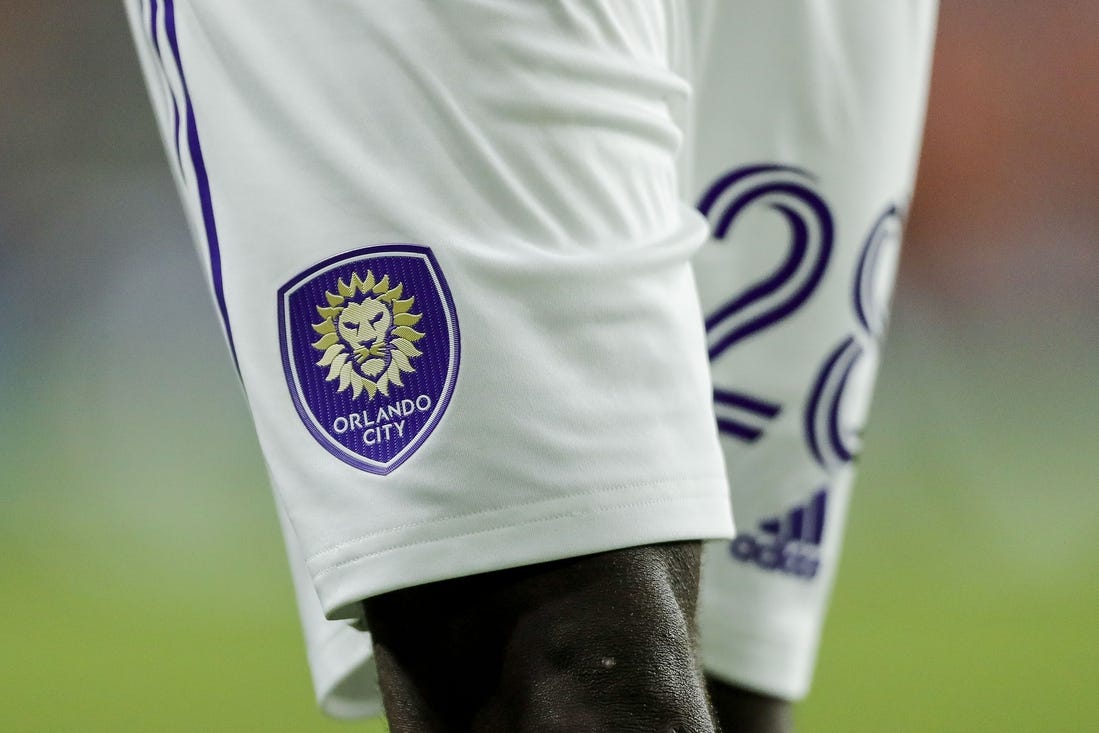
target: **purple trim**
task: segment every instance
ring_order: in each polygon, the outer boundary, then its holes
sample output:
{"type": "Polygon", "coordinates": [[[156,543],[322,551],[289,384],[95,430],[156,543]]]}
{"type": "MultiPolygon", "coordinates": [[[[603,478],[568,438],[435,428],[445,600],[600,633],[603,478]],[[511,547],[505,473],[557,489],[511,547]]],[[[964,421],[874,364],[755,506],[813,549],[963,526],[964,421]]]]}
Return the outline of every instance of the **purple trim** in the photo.
{"type": "Polygon", "coordinates": [[[149,30],[153,46],[159,58],[160,50],[157,28],[157,24],[159,7],[157,0],[150,0],[149,4],[150,10],[150,19],[149,30]]]}
{"type": "MultiPolygon", "coordinates": [[[[212,283],[216,304],[222,320],[233,359],[239,375],[240,370],[224,294],[220,249],[210,184],[199,137],[195,112],[183,68],[176,29],[174,0],[164,0],[165,30],[180,77],[185,103],[187,141],[198,191],[206,241],[211,264],[212,283]]],[[[178,146],[179,136],[177,131],[176,139],[178,146]]]]}
{"type": "Polygon", "coordinates": [[[155,0],[149,0],[150,18],[149,31],[150,37],[161,73],[163,83],[171,101],[173,137],[173,144],[177,166],[180,175],[186,182],[187,176],[186,171],[183,165],[180,138],[180,128],[181,120],[178,102],[167,74],[159,42],[158,25],[159,3],[155,0]]]}

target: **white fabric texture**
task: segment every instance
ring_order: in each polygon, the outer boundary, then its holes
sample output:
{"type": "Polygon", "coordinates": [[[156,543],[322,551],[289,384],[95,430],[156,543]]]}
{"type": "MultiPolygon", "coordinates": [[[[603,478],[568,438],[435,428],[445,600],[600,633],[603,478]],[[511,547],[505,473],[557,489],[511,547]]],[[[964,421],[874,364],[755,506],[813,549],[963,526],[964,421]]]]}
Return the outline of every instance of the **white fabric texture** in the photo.
{"type": "Polygon", "coordinates": [[[796,699],[808,688],[839,546],[852,473],[848,454],[866,412],[905,204],[911,188],[926,91],[935,2],[559,2],[549,3],[250,0],[125,0],[169,157],[245,387],[279,508],[318,701],[334,717],[361,717],[380,713],[368,634],[356,628],[361,598],[435,580],[652,542],[708,538],[701,610],[704,662],[714,675],[761,691],[796,699]],[[305,422],[280,345],[289,306],[275,296],[327,259],[394,242],[429,247],[454,299],[456,378],[431,433],[388,473],[367,472],[337,457],[305,422]],[[743,536],[731,546],[730,488],[743,536]],[[723,436],[714,431],[713,387],[723,436]]]}
{"type": "MultiPolygon", "coordinates": [[[[319,627],[359,617],[362,598],[435,580],[647,543],[733,535],[725,474],[708,404],[711,391],[698,301],[689,259],[705,239],[705,221],[682,200],[676,168],[681,135],[669,101],[683,102],[689,86],[668,67],[666,15],[662,4],[350,2],[147,0],[129,3],[130,14],[169,154],[237,361],[289,539],[309,583],[298,582],[318,696],[334,715],[361,712],[343,696],[357,656],[328,639],[347,628],[319,627]],[[460,365],[447,407],[431,433],[407,460],[385,475],[361,470],[334,455],[300,415],[284,363],[281,293],[303,273],[337,255],[395,242],[429,248],[448,284],[460,333],[460,365]],[[327,622],[317,620],[311,589],[327,622]]],[[[312,408],[320,409],[346,386],[342,372],[312,408]]],[[[407,380],[429,378],[431,353],[407,380]]],[[[369,411],[374,394],[365,392],[357,404],[369,411]]]]}
{"type": "Polygon", "coordinates": [[[713,676],[782,698],[799,699],[809,690],[827,604],[837,567],[859,439],[865,423],[887,316],[905,213],[912,191],[925,112],[937,3],[928,0],[827,2],[718,2],[694,8],[689,60],[694,91],[688,188],[709,219],[714,235],[694,259],[707,324],[715,397],[738,532],[735,543],[709,543],[705,552],[699,615],[703,664],[713,676]]]}

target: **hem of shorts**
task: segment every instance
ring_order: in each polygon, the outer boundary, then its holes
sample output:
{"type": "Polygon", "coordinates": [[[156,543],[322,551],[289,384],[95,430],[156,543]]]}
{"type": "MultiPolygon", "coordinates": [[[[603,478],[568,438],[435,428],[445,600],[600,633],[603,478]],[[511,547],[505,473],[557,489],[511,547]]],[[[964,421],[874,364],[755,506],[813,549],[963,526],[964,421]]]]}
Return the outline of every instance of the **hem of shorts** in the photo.
{"type": "Polygon", "coordinates": [[[700,644],[703,668],[707,675],[729,684],[795,703],[805,698],[810,690],[817,656],[817,644],[809,639],[814,635],[807,632],[775,637],[731,629],[707,632],[700,644]]]}
{"type": "Polygon", "coordinates": [[[381,696],[376,684],[376,679],[368,666],[373,664],[373,653],[371,645],[362,638],[367,634],[348,626],[330,635],[311,655],[310,666],[315,675],[314,680],[316,699],[319,708],[328,716],[342,720],[352,720],[379,717],[383,715],[381,696]],[[343,690],[349,683],[354,687],[349,690],[343,690]],[[354,678],[364,676],[369,679],[359,680],[354,678]]]}
{"type": "Polygon", "coordinates": [[[730,539],[733,535],[732,515],[724,475],[663,481],[565,497],[559,502],[536,502],[421,524],[401,533],[398,544],[373,536],[341,545],[336,552],[324,552],[325,564],[310,563],[322,607],[329,619],[361,617],[360,601],[382,593],[441,580],[640,545],[687,540],[730,539]]]}

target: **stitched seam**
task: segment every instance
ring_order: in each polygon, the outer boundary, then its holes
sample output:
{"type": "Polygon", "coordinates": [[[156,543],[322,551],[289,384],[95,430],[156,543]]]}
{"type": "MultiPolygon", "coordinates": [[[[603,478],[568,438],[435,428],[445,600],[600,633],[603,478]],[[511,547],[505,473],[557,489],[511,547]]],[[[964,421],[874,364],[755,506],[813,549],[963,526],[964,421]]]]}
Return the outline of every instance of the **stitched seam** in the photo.
{"type": "Polygon", "coordinates": [[[341,569],[368,559],[392,552],[417,546],[450,541],[546,522],[550,522],[568,518],[596,515],[610,511],[692,500],[707,496],[705,493],[670,497],[663,497],[646,501],[612,505],[589,510],[568,512],[466,532],[441,538],[432,538],[385,548],[361,555],[321,569],[314,574],[314,581],[318,581],[322,578],[341,569]]]}
{"type": "Polygon", "coordinates": [[[370,532],[339,543],[311,555],[305,560],[308,564],[320,558],[366,540],[386,534],[455,520],[471,518],[517,507],[535,507],[539,505],[578,497],[673,484],[685,484],[698,483],[723,477],[716,475],[708,475],[703,477],[682,479],[667,479],[659,481],[639,482],[591,491],[585,491],[551,497],[524,503],[513,507],[497,507],[422,521],[407,523],[370,532]]]}

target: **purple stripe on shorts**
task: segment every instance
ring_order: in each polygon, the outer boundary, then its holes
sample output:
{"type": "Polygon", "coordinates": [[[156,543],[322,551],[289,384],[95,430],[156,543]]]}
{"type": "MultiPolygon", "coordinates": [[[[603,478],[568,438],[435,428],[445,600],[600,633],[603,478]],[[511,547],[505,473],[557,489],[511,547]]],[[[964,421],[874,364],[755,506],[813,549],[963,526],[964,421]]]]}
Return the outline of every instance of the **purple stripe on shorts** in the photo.
{"type": "Polygon", "coordinates": [[[150,35],[153,46],[159,57],[160,50],[157,30],[157,26],[159,6],[157,0],[150,0],[150,35]]]}
{"type": "Polygon", "coordinates": [[[162,79],[171,101],[172,111],[172,124],[174,149],[178,169],[182,178],[186,180],[187,176],[182,161],[180,134],[181,119],[178,102],[166,71],[159,41],[158,27],[159,5],[158,0],[149,0],[149,34],[161,73],[162,79]]]}
{"type": "MultiPolygon", "coordinates": [[[[195,113],[183,68],[176,29],[174,0],[164,0],[164,11],[166,35],[179,73],[184,97],[187,141],[199,196],[205,235],[211,266],[212,283],[217,307],[223,322],[231,352],[239,374],[239,366],[224,294],[219,241],[214,212],[210,185],[198,133],[195,113]]],[[[152,0],[154,8],[157,0],[152,0]]]]}

